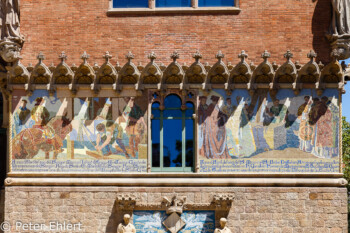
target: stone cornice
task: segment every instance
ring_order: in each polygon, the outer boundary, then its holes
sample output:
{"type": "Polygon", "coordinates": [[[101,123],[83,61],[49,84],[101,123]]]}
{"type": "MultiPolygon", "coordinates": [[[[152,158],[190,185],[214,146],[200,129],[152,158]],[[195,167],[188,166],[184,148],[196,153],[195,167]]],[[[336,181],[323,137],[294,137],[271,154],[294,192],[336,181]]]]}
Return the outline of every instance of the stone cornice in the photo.
{"type": "Polygon", "coordinates": [[[74,64],[70,66],[64,61],[68,58],[63,51],[59,58],[61,62],[56,67],[52,65],[48,68],[43,61],[43,55],[38,56],[39,62],[34,67],[30,65],[26,67],[18,61],[9,70],[7,77],[7,86],[9,93],[14,89],[25,89],[29,95],[36,89],[47,89],[52,95],[58,90],[69,90],[74,97],[80,90],[90,91],[91,95],[98,96],[101,91],[110,90],[119,95],[125,88],[140,91],[150,88],[159,90],[171,88],[177,88],[182,90],[195,89],[208,90],[214,88],[221,88],[229,92],[235,89],[246,89],[252,94],[259,89],[269,89],[273,95],[278,89],[287,88],[293,89],[297,95],[302,88],[315,88],[320,96],[326,88],[335,88],[344,91],[344,74],[341,66],[336,59],[326,65],[314,62],[317,55],[313,50],[307,54],[310,61],[303,65],[292,61],[293,54],[289,51],[285,54],[286,62],[281,65],[269,61],[270,54],[267,50],[262,55],[262,62],[257,65],[247,61],[248,55],[243,51],[237,56],[240,60],[236,65],[226,64],[222,61],[224,55],[220,52],[215,56],[218,60],[216,64],[200,63],[201,54],[197,51],[193,56],[195,60],[190,66],[184,65],[179,62],[179,54],[175,53],[171,56],[174,61],[167,66],[155,62],[156,56],[153,52],[148,56],[150,60],[146,66],[137,65],[132,62],[134,55],[130,52],[126,57],[127,61],[123,66],[110,64],[109,60],[111,56],[108,52],[103,56],[107,61],[99,67],[96,63],[91,66],[88,61],[89,55],[84,53],[82,57],[83,61],[78,67],[74,64]]]}
{"type": "Polygon", "coordinates": [[[144,186],[157,187],[168,186],[175,187],[173,186],[183,187],[187,186],[206,187],[226,186],[227,187],[248,187],[252,186],[257,187],[344,187],[348,182],[343,178],[32,178],[34,177],[26,178],[18,178],[12,177],[5,180],[5,185],[8,186],[144,186]]]}

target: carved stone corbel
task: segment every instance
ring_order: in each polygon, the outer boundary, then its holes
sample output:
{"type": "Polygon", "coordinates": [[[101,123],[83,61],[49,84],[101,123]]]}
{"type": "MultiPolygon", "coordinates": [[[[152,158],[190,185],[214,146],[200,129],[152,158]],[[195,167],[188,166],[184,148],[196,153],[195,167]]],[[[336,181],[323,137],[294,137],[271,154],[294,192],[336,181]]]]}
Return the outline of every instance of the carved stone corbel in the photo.
{"type": "Polygon", "coordinates": [[[51,81],[52,74],[48,67],[43,63],[43,61],[45,58],[45,57],[41,51],[37,57],[38,61],[38,64],[36,64],[32,72],[29,80],[28,85],[27,91],[31,93],[34,91],[34,86],[37,85],[47,85],[47,89],[49,90],[49,85],[51,81]]]}
{"type": "Polygon", "coordinates": [[[133,210],[135,207],[136,203],[136,199],[135,195],[131,194],[118,194],[116,199],[116,203],[119,210],[133,210]]]}
{"type": "Polygon", "coordinates": [[[226,209],[230,209],[232,205],[234,198],[235,200],[235,195],[233,194],[217,194],[215,195],[214,195],[212,203],[215,207],[215,209],[225,210],[226,209]]]}
{"type": "Polygon", "coordinates": [[[218,60],[211,68],[208,73],[207,77],[206,84],[225,84],[228,82],[229,72],[229,71],[227,67],[223,61],[224,55],[221,51],[217,51],[219,52],[215,55],[218,60]]]}
{"type": "Polygon", "coordinates": [[[288,88],[292,87],[292,88],[294,92],[296,91],[297,73],[297,69],[295,65],[291,60],[292,57],[293,59],[293,54],[292,54],[289,49],[284,55],[284,56],[287,60],[283,65],[278,68],[275,74],[275,78],[274,80],[275,84],[274,87],[275,89],[284,88],[288,88]]]}
{"type": "Polygon", "coordinates": [[[162,82],[162,79],[163,73],[160,68],[155,62],[156,57],[157,59],[156,53],[152,52],[147,56],[150,60],[150,61],[142,71],[140,78],[136,86],[137,91],[138,90],[143,90],[145,85],[152,87],[158,87],[158,84],[162,82]]]}
{"type": "Polygon", "coordinates": [[[184,87],[180,84],[183,84],[185,73],[182,67],[177,61],[178,57],[179,59],[179,55],[176,51],[172,53],[170,57],[173,61],[173,62],[169,64],[167,68],[164,70],[163,77],[161,84],[160,89],[164,89],[168,87],[166,86],[173,85],[179,85],[179,87],[184,87]]]}
{"type": "Polygon", "coordinates": [[[127,55],[125,55],[125,57],[128,61],[122,68],[118,74],[117,79],[115,85],[113,85],[113,89],[119,94],[121,91],[124,85],[135,85],[135,89],[138,86],[136,85],[139,81],[140,76],[140,72],[136,65],[132,62],[132,59],[134,59],[134,55],[129,51],[127,55]]]}
{"type": "Polygon", "coordinates": [[[232,69],[228,82],[228,90],[232,90],[237,87],[238,88],[248,88],[248,84],[250,83],[252,75],[252,71],[250,66],[247,62],[246,60],[248,57],[248,53],[247,55],[243,49],[240,54],[237,56],[242,60],[232,69]]]}
{"type": "Polygon", "coordinates": [[[251,90],[259,88],[264,88],[273,89],[274,75],[275,75],[274,68],[270,62],[269,63],[268,59],[271,55],[270,54],[266,49],[261,55],[261,56],[264,60],[254,71],[252,77],[251,86],[251,90]]]}
{"type": "Polygon", "coordinates": [[[320,71],[319,67],[315,60],[317,56],[317,55],[312,49],[307,55],[307,56],[310,60],[309,62],[302,67],[298,73],[297,85],[299,90],[305,87],[305,85],[314,85],[316,89],[317,88],[319,87],[320,71]]]}
{"type": "Polygon", "coordinates": [[[201,57],[202,59],[202,55],[197,49],[196,53],[193,54],[193,58],[195,59],[195,62],[192,64],[191,65],[186,72],[185,81],[183,82],[187,85],[196,84],[202,84],[205,82],[207,74],[207,72],[204,66],[200,61],[201,57]]]}
{"type": "Polygon", "coordinates": [[[49,92],[54,93],[56,90],[58,85],[59,86],[68,87],[72,82],[73,81],[74,73],[65,61],[67,60],[67,56],[64,51],[60,53],[59,58],[61,61],[61,63],[57,65],[53,72],[53,73],[50,84],[49,85],[49,92]]]}
{"type": "Polygon", "coordinates": [[[97,93],[101,90],[101,86],[106,85],[112,85],[116,82],[117,76],[118,74],[116,70],[110,62],[110,60],[112,57],[108,51],[107,51],[103,57],[105,59],[105,63],[101,65],[101,67],[97,70],[96,74],[96,78],[92,89],[93,89],[95,93],[97,93]]]}
{"type": "Polygon", "coordinates": [[[82,54],[81,58],[83,61],[81,65],[79,66],[75,72],[75,73],[72,84],[71,83],[69,87],[73,94],[73,95],[76,94],[76,93],[78,89],[77,85],[81,86],[82,85],[90,85],[90,89],[92,87],[94,87],[90,84],[93,84],[95,79],[95,72],[93,68],[89,65],[87,61],[89,57],[89,55],[84,51],[83,56],[82,54]]]}

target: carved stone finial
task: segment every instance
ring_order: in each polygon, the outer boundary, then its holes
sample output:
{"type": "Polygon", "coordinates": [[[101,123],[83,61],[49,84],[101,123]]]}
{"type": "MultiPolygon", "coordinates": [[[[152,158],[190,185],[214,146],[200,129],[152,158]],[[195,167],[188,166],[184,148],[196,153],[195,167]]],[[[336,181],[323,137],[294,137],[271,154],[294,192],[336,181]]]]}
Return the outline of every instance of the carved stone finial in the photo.
{"type": "Polygon", "coordinates": [[[290,61],[291,58],[293,58],[293,52],[292,54],[290,50],[286,50],[288,51],[284,54],[284,57],[288,60],[286,61],[290,61]]]}
{"type": "Polygon", "coordinates": [[[202,55],[199,51],[198,49],[193,55],[193,59],[194,58],[196,62],[200,62],[199,61],[202,57],[202,55]]]}
{"type": "Polygon", "coordinates": [[[148,56],[148,57],[151,61],[152,64],[157,57],[156,54],[152,51],[148,56]]]}
{"type": "Polygon", "coordinates": [[[176,62],[176,61],[179,57],[179,53],[176,51],[175,51],[171,54],[170,58],[173,59],[174,62],[176,62]]]}
{"type": "Polygon", "coordinates": [[[317,56],[317,52],[316,54],[314,50],[310,50],[310,51],[307,55],[307,56],[310,60],[312,63],[317,56]]]}
{"type": "Polygon", "coordinates": [[[84,51],[84,52],[81,57],[81,58],[84,62],[85,63],[86,63],[90,56],[85,52],[87,51],[84,51]]]}
{"type": "Polygon", "coordinates": [[[125,55],[125,58],[129,61],[127,62],[131,62],[132,59],[134,59],[134,56],[130,50],[128,53],[128,54],[125,55]]]}
{"type": "Polygon", "coordinates": [[[217,58],[220,63],[224,57],[224,55],[220,49],[216,55],[216,59],[217,58]]]}
{"type": "Polygon", "coordinates": [[[245,62],[245,59],[248,58],[248,53],[247,55],[243,49],[240,54],[239,53],[238,58],[240,58],[242,63],[245,62]]]}
{"type": "Polygon", "coordinates": [[[60,59],[62,63],[66,61],[64,60],[67,60],[67,56],[63,50],[59,56],[59,60],[60,59]]]}
{"type": "Polygon", "coordinates": [[[268,57],[269,59],[271,55],[266,49],[264,52],[264,53],[261,54],[261,57],[265,60],[263,61],[267,61],[268,57]]]}
{"type": "Polygon", "coordinates": [[[41,52],[40,52],[37,57],[37,58],[39,61],[39,63],[43,63],[42,62],[45,58],[44,54],[41,52]]]}
{"type": "Polygon", "coordinates": [[[108,51],[106,51],[105,55],[102,57],[105,58],[107,64],[112,57],[108,51]]]}

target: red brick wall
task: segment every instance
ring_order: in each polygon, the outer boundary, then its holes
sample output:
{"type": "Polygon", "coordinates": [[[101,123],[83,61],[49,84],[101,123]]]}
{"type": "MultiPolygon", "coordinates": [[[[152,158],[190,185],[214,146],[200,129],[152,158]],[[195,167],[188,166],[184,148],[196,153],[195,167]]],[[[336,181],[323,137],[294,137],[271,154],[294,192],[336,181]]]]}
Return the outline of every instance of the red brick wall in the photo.
{"type": "Polygon", "coordinates": [[[328,29],[331,12],[330,0],[240,0],[240,7],[242,11],[237,15],[223,14],[216,15],[204,14],[200,15],[190,14],[185,15],[137,16],[107,16],[108,0],[21,0],[21,32],[25,35],[26,41],[22,52],[23,64],[36,63],[36,55],[42,50],[46,56],[45,64],[58,63],[57,57],[62,50],[68,54],[68,64],[81,63],[80,56],[84,51],[91,55],[89,63],[97,62],[101,65],[103,53],[108,50],[114,56],[111,62],[115,63],[117,59],[123,65],[125,61],[124,56],[129,49],[134,53],[136,62],[143,61],[144,66],[149,52],[155,51],[159,59],[167,65],[170,61],[169,55],[176,49],[180,54],[180,62],[193,63],[192,55],[198,48],[203,55],[203,60],[214,64],[216,51],[222,50],[226,59],[234,64],[238,62],[237,54],[244,49],[249,55],[249,60],[256,64],[261,62],[260,54],[266,49],[272,54],[271,61],[276,61],[281,64],[284,60],[283,55],[288,48],[294,53],[294,60],[298,60],[303,63],[307,61],[306,55],[310,49],[314,49],[319,55],[319,59],[323,62],[329,61],[329,45],[325,38],[325,33],[328,29]]]}

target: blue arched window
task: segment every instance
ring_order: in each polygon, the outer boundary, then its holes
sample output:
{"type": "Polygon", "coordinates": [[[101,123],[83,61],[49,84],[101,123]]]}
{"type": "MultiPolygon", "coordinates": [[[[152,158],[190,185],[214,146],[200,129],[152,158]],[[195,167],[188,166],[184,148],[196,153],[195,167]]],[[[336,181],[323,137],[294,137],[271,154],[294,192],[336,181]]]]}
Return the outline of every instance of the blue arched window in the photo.
{"type": "Polygon", "coordinates": [[[193,171],[194,157],[194,121],[192,116],[194,112],[194,106],[191,102],[186,103],[186,109],[181,109],[182,102],[180,96],[173,94],[169,94],[164,101],[164,110],[160,110],[160,104],[156,102],[152,106],[151,136],[152,138],[152,171],[193,171]]]}

